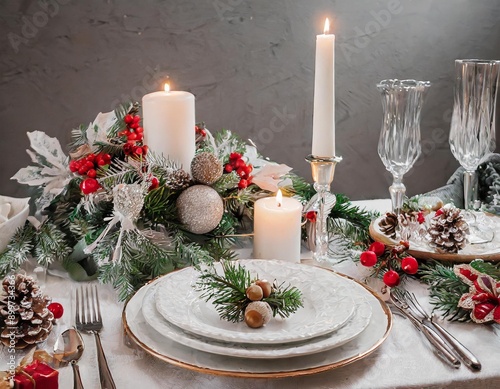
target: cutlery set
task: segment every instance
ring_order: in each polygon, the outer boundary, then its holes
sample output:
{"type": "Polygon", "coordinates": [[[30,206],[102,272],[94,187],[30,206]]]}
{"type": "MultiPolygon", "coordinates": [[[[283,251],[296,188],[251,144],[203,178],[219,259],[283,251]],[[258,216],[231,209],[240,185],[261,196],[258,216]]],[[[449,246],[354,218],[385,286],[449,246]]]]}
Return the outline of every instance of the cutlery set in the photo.
{"type": "Polygon", "coordinates": [[[414,294],[397,289],[392,289],[390,293],[390,301],[404,317],[408,318],[413,325],[424,335],[435,349],[439,357],[445,362],[455,368],[459,368],[462,362],[472,370],[477,371],[481,370],[481,364],[472,352],[471,352],[443,327],[438,323],[434,321],[418,302],[414,294]]]}
{"type": "Polygon", "coordinates": [[[117,389],[108,366],[101,342],[99,333],[103,326],[98,293],[96,285],[86,285],[77,289],[75,295],[75,320],[76,328],[71,328],[64,331],[58,339],[54,347],[54,353],[62,364],[71,364],[73,369],[74,377],[74,389],[84,389],[77,363],[81,357],[85,347],[80,331],[85,333],[94,334],[96,346],[101,389],[117,389]]]}

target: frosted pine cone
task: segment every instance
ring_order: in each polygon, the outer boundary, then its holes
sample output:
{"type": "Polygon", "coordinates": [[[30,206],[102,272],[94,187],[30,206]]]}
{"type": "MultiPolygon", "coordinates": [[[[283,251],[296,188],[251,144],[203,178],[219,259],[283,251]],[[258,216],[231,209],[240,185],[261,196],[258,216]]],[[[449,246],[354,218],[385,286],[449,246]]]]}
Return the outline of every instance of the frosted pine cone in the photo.
{"type": "Polygon", "coordinates": [[[396,214],[391,212],[387,212],[385,216],[380,220],[379,225],[381,231],[386,235],[392,238],[396,238],[396,230],[398,223],[398,218],[396,214]]]}
{"type": "Polygon", "coordinates": [[[16,276],[11,276],[4,279],[0,293],[0,340],[7,347],[12,345],[18,349],[22,349],[30,345],[46,340],[49,334],[52,329],[54,317],[47,307],[50,301],[47,297],[42,294],[38,286],[33,278],[18,273],[16,276]],[[13,344],[11,344],[11,336],[13,335],[13,344]]]}
{"type": "Polygon", "coordinates": [[[443,253],[456,253],[466,245],[469,232],[469,227],[461,214],[461,210],[455,207],[445,206],[436,212],[435,216],[431,219],[430,226],[428,229],[431,244],[436,247],[437,251],[443,253]]]}
{"type": "Polygon", "coordinates": [[[173,170],[165,176],[165,186],[172,190],[182,190],[190,186],[191,178],[189,174],[181,169],[173,170]]]}

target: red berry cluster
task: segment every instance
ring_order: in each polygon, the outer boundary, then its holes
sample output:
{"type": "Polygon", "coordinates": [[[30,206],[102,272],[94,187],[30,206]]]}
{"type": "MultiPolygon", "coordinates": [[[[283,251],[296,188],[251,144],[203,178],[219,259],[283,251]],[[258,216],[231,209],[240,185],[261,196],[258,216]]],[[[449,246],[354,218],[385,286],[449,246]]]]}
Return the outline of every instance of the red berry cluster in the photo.
{"type": "Polygon", "coordinates": [[[106,153],[100,153],[98,154],[88,154],[87,156],[77,160],[72,160],[69,165],[71,171],[80,175],[85,176],[85,175],[90,178],[95,178],[97,174],[97,169],[102,166],[109,165],[111,161],[111,156],[106,153]]]}
{"type": "Polygon", "coordinates": [[[148,146],[142,144],[143,139],[144,135],[144,129],[140,125],[141,116],[137,115],[128,114],[124,117],[124,121],[127,126],[125,130],[119,132],[118,136],[122,137],[126,137],[127,141],[123,147],[124,153],[129,156],[139,156],[146,155],[148,150],[148,146]]]}
{"type": "Polygon", "coordinates": [[[225,165],[224,170],[226,173],[230,173],[235,170],[240,179],[238,186],[239,189],[243,189],[249,186],[252,182],[252,176],[250,175],[254,167],[250,164],[246,164],[242,158],[242,154],[233,151],[230,155],[229,162],[225,165]]]}
{"type": "Polygon", "coordinates": [[[409,248],[409,244],[405,241],[401,241],[399,245],[391,246],[386,246],[380,242],[373,242],[369,247],[369,249],[361,253],[360,258],[361,264],[368,267],[374,267],[380,258],[380,268],[385,267],[389,269],[384,273],[383,280],[386,285],[390,287],[394,287],[398,285],[400,281],[400,276],[398,272],[392,269],[392,268],[395,263],[399,263],[401,269],[408,274],[416,274],[418,270],[418,261],[412,256],[403,256],[409,248]]]}

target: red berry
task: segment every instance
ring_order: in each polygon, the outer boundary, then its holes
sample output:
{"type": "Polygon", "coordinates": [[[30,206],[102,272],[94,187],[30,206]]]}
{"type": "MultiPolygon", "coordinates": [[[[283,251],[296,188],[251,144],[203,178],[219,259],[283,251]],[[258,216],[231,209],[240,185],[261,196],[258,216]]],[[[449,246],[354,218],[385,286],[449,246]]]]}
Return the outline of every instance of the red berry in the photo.
{"type": "Polygon", "coordinates": [[[132,122],[133,120],[133,116],[129,114],[127,114],[124,118],[124,122],[128,124],[132,122]]]}
{"type": "Polygon", "coordinates": [[[414,257],[408,256],[403,259],[401,263],[401,267],[404,272],[408,274],[416,274],[418,270],[418,262],[414,257]]]}
{"type": "Polygon", "coordinates": [[[97,173],[95,169],[91,169],[87,172],[87,176],[90,178],[96,178],[97,173]]]}
{"type": "Polygon", "coordinates": [[[436,218],[438,216],[439,216],[444,213],[443,209],[441,208],[442,209],[438,209],[435,213],[436,218]]]}
{"type": "Polygon", "coordinates": [[[157,177],[152,177],[151,182],[151,186],[150,184],[149,190],[152,190],[158,188],[159,184],[159,181],[157,177]]]}
{"type": "Polygon", "coordinates": [[[73,160],[69,163],[69,168],[71,172],[77,172],[80,166],[80,165],[77,161],[73,160]]]}
{"type": "Polygon", "coordinates": [[[87,154],[86,160],[92,162],[95,160],[96,156],[96,155],[92,153],[88,155],[87,154]]]}
{"type": "Polygon", "coordinates": [[[108,162],[103,159],[98,159],[97,163],[99,167],[100,166],[103,166],[108,164],[108,162]]]}
{"type": "Polygon", "coordinates": [[[86,166],[83,166],[78,169],[78,174],[83,175],[85,175],[87,172],[89,170],[84,167],[86,166]]]}
{"type": "Polygon", "coordinates": [[[204,137],[206,136],[206,131],[202,129],[200,132],[201,136],[204,137]]]}
{"type": "Polygon", "coordinates": [[[141,155],[143,154],[143,150],[142,147],[137,147],[134,149],[134,153],[137,154],[141,155]]]}
{"type": "Polygon", "coordinates": [[[244,171],[247,176],[252,172],[253,168],[251,164],[244,166],[243,169],[244,171]]]}
{"type": "Polygon", "coordinates": [[[137,135],[134,131],[133,133],[131,133],[127,136],[128,140],[135,140],[133,141],[137,140],[137,135]]]}
{"type": "Polygon", "coordinates": [[[419,213],[418,211],[417,220],[420,225],[421,224],[425,222],[425,217],[422,211],[420,211],[419,213]]]}
{"type": "Polygon", "coordinates": [[[87,160],[83,166],[87,169],[87,171],[94,168],[94,162],[89,161],[87,160]]]}
{"type": "Polygon", "coordinates": [[[377,256],[378,257],[384,254],[385,250],[385,246],[383,243],[379,242],[373,242],[369,247],[369,249],[367,250],[373,251],[377,256]]]}
{"type": "Polygon", "coordinates": [[[226,163],[224,170],[228,173],[232,172],[233,171],[233,167],[228,163],[227,165],[226,163]]]}
{"type": "Polygon", "coordinates": [[[140,122],[141,118],[139,115],[135,115],[133,118],[133,122],[136,123],[140,122]]]}
{"type": "Polygon", "coordinates": [[[241,179],[238,184],[238,188],[240,189],[244,189],[244,188],[248,187],[248,181],[245,179],[241,179]]]}
{"type": "Polygon", "coordinates": [[[148,151],[148,149],[149,149],[147,145],[143,145],[142,147],[143,151],[143,154],[146,155],[148,151]]]}
{"type": "Polygon", "coordinates": [[[246,174],[243,168],[241,168],[241,167],[237,169],[237,172],[238,176],[242,177],[240,178],[245,178],[246,176],[246,174]]]}
{"type": "Polygon", "coordinates": [[[96,179],[92,178],[87,178],[80,183],[80,188],[85,195],[92,193],[96,191],[100,188],[100,184],[99,183],[96,179]]]}
{"type": "Polygon", "coordinates": [[[139,123],[134,121],[135,122],[133,122],[130,124],[129,125],[130,128],[135,129],[139,127],[139,123]]]}
{"type": "Polygon", "coordinates": [[[111,155],[106,153],[102,153],[101,156],[104,161],[109,162],[111,161],[111,155]]]}
{"type": "Polygon", "coordinates": [[[235,161],[241,158],[242,156],[241,154],[236,152],[232,152],[230,155],[230,159],[235,161]]]}
{"type": "Polygon", "coordinates": [[[141,133],[141,135],[144,131],[143,127],[139,126],[140,127],[137,127],[135,131],[138,133],[141,133]]]}
{"type": "Polygon", "coordinates": [[[398,286],[400,281],[400,277],[399,275],[396,271],[392,270],[388,270],[384,275],[383,277],[383,281],[387,286],[392,287],[398,286]]]}
{"type": "Polygon", "coordinates": [[[370,267],[374,266],[377,262],[377,256],[374,251],[370,251],[369,250],[361,253],[360,257],[360,261],[363,266],[370,267]]]}
{"type": "Polygon", "coordinates": [[[238,168],[244,168],[246,165],[244,161],[240,158],[241,159],[236,160],[235,166],[238,168]]]}
{"type": "Polygon", "coordinates": [[[57,319],[61,318],[64,312],[64,308],[63,307],[60,303],[54,302],[50,304],[49,304],[47,308],[53,314],[55,319],[57,319]]]}

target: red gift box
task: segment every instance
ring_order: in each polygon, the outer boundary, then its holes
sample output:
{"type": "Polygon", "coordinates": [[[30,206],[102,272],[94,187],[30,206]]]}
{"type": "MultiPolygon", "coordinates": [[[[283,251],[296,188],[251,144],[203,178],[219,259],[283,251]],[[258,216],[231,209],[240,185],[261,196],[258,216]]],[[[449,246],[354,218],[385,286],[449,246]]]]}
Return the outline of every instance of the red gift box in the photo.
{"type": "Polygon", "coordinates": [[[21,372],[16,373],[14,377],[15,389],[58,389],[58,372],[46,364],[35,359],[32,363],[23,367],[21,372]]]}

